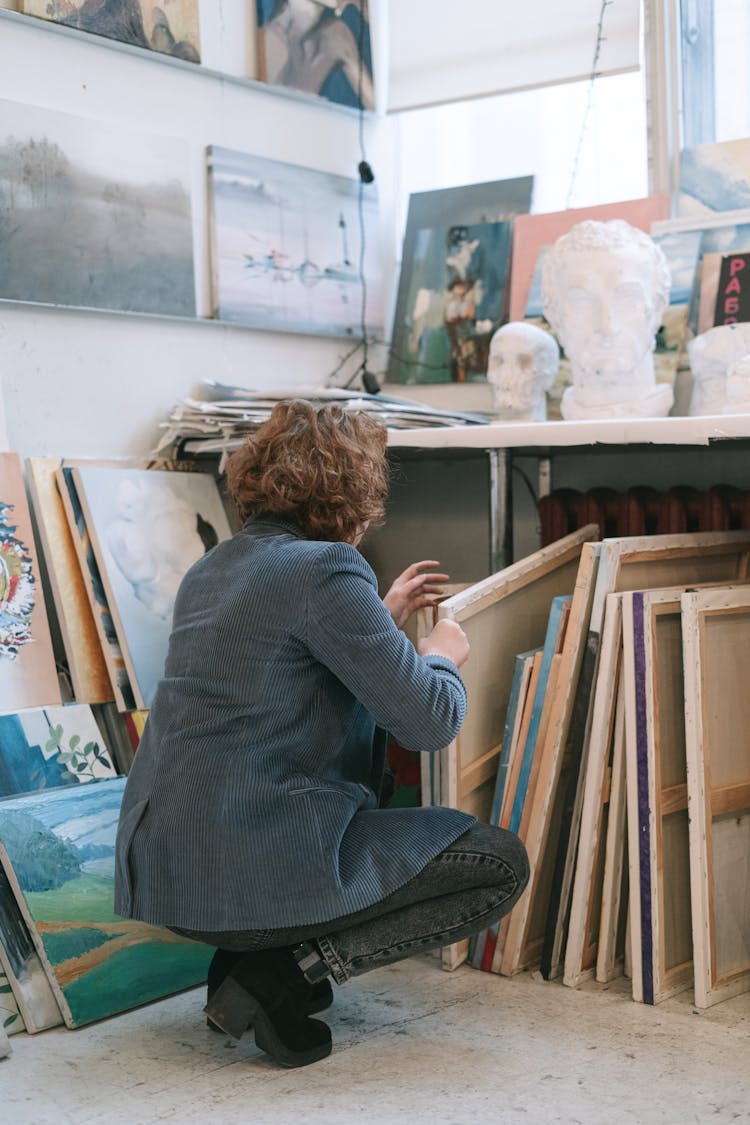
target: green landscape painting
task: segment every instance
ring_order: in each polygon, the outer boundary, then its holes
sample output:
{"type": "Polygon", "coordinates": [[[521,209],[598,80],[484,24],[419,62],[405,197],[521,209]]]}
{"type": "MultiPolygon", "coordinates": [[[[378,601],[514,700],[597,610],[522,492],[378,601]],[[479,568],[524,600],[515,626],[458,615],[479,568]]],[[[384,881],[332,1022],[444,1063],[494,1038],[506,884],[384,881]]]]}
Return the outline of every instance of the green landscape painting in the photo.
{"type": "Polygon", "coordinates": [[[117,778],[0,801],[0,858],[25,913],[68,1026],[75,1027],[203,983],[214,949],[179,937],[171,931],[120,918],[113,910],[114,846],[125,778],[117,778]]]}

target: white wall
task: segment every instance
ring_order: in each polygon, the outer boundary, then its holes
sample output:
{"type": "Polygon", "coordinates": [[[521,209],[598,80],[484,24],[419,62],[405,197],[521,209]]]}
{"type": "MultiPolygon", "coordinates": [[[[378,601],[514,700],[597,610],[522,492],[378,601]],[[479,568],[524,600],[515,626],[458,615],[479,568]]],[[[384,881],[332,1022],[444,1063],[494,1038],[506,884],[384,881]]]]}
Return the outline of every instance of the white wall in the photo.
{"type": "MultiPolygon", "coordinates": [[[[276,92],[264,85],[232,82],[208,72],[210,67],[237,75],[253,71],[253,29],[246,23],[255,6],[247,0],[210,0],[201,4],[203,68],[176,64],[150,52],[125,49],[89,35],[72,33],[40,20],[0,11],[0,98],[91,118],[120,127],[186,139],[190,148],[198,311],[203,317],[210,311],[205,146],[215,144],[328,172],[355,176],[359,157],[358,114],[323,101],[276,92]]],[[[147,454],[158,441],[157,421],[165,418],[179,396],[190,393],[204,376],[265,388],[321,383],[351,346],[351,342],[320,337],[276,334],[204,323],[39,307],[0,301],[0,372],[9,446],[23,455],[120,456],[147,454]]],[[[367,114],[364,134],[368,157],[376,171],[389,164],[391,128],[388,120],[367,114]]],[[[378,175],[383,231],[391,229],[393,204],[387,175],[378,175]]],[[[391,241],[384,237],[368,253],[386,255],[391,241]]],[[[381,262],[386,277],[394,263],[381,262]]]]}

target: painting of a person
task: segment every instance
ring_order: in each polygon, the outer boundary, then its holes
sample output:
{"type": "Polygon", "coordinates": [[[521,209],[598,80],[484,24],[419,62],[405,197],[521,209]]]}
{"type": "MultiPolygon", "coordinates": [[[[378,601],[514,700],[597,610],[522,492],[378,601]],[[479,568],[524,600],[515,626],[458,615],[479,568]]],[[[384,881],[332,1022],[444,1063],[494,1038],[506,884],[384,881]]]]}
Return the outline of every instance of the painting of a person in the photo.
{"type": "Polygon", "coordinates": [[[382,519],[388,484],[385,428],[364,413],[292,400],[276,404],[268,421],[228,461],[228,483],[245,525],[190,567],[177,594],[169,654],[125,791],[117,843],[116,909],[120,915],[171,928],[217,948],[209,973],[207,1015],[213,1025],[238,1038],[252,1025],[256,1044],[282,1066],[302,1066],[331,1053],[331,1029],[315,1016],[332,1003],[331,979],[339,985],[380,966],[469,937],[505,915],[522,894],[530,873],[525,850],[516,836],[455,809],[440,807],[382,807],[386,729],[403,746],[432,755],[450,742],[462,726],[468,701],[459,669],[470,656],[467,638],[457,623],[441,619],[416,649],[401,629],[418,608],[433,604],[447,578],[433,559],[413,563],[380,599],[373,571],[357,549],[368,527],[382,519]]]}
{"type": "Polygon", "coordinates": [[[367,4],[357,0],[258,0],[258,23],[262,30],[264,77],[267,82],[318,94],[338,103],[372,110],[375,106],[367,4]]]}

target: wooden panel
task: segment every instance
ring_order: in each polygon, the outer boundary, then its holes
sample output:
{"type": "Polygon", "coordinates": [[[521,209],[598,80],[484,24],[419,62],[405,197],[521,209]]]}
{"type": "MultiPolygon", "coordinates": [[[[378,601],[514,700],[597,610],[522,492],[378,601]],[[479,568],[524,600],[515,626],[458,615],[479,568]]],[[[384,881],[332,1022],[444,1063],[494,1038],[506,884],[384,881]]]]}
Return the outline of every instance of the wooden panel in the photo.
{"type": "Polygon", "coordinates": [[[750,591],[745,588],[684,593],[682,600],[686,733],[690,821],[689,833],[696,1006],[705,1007],[750,989],[750,810],[746,808],[714,815],[713,806],[725,807],[730,799],[728,787],[734,787],[734,800],[744,800],[750,790],[750,693],[747,686],[747,670],[750,659],[750,591]]]}
{"type": "Polygon", "coordinates": [[[509,917],[507,939],[500,970],[507,974],[519,970],[532,905],[538,886],[545,900],[553,884],[541,883],[542,872],[547,872],[549,866],[544,861],[544,848],[549,847],[551,856],[555,853],[558,834],[550,832],[554,809],[554,801],[564,753],[574,716],[580,712],[579,678],[584,679],[591,662],[586,649],[586,640],[592,606],[600,548],[599,544],[586,544],[582,550],[561,657],[559,675],[552,698],[548,726],[543,744],[539,747],[540,771],[532,804],[526,841],[532,871],[529,889],[509,917]]]}
{"type": "Polygon", "coordinates": [[[609,798],[603,866],[600,924],[597,946],[596,979],[604,984],[617,976],[617,968],[619,945],[618,940],[627,908],[623,901],[623,884],[627,885],[627,866],[624,862],[626,821],[624,690],[622,667],[617,697],[620,701],[619,720],[615,725],[609,784],[609,798]]]}
{"type": "Polygon", "coordinates": [[[598,939],[598,928],[592,918],[595,899],[600,906],[602,890],[597,874],[604,879],[605,811],[609,798],[609,778],[615,746],[621,740],[624,715],[617,691],[622,646],[621,621],[621,594],[608,596],[592,719],[593,731],[602,721],[608,728],[596,742],[606,750],[603,754],[589,753],[585,769],[580,826],[564,964],[563,983],[574,988],[593,970],[597,950],[591,947],[598,939]],[[612,700],[618,698],[619,717],[613,712],[612,700]]]}
{"type": "MultiPolygon", "coordinates": [[[[544,643],[552,598],[573,593],[583,544],[597,537],[596,525],[590,525],[440,603],[437,618],[457,620],[467,633],[472,647],[471,656],[462,670],[468,697],[467,716],[461,731],[442,760],[443,774],[447,773],[447,784],[441,784],[441,802],[460,808],[476,807],[468,786],[462,790],[461,779],[470,765],[494,748],[499,759],[516,655],[544,643]]],[[[492,792],[476,804],[485,820],[491,815],[492,792]]]]}
{"type": "Polygon", "coordinates": [[[82,703],[97,703],[113,700],[113,693],[78,559],[57,483],[56,474],[61,465],[60,458],[29,458],[27,464],[30,486],[35,513],[75,699],[82,703]]]}

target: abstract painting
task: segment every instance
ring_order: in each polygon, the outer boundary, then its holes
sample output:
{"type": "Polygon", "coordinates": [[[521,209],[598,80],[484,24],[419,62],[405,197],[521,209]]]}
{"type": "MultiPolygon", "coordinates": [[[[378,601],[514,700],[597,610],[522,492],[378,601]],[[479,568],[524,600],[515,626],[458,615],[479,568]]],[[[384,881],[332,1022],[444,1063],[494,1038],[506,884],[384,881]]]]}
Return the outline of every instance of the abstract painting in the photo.
{"type": "Polygon", "coordinates": [[[35,709],[0,716],[0,798],[32,791],[87,782],[116,775],[116,770],[91,710],[88,705],[73,704],[64,706],[35,709]]]}
{"type": "Polygon", "coordinates": [[[31,523],[19,458],[15,453],[1,453],[0,458],[0,714],[26,708],[60,703],[60,695],[43,594],[39,580],[31,523]]]}
{"type": "Polygon", "coordinates": [[[215,314],[223,320],[274,330],[357,338],[361,335],[363,303],[368,334],[383,327],[381,272],[375,248],[379,245],[377,194],[374,187],[351,179],[211,146],[208,151],[209,190],[213,212],[212,249],[215,314]],[[365,243],[370,249],[364,260],[365,290],[360,279],[360,189],[365,243]]]}
{"type": "Polygon", "coordinates": [[[158,6],[151,0],[21,0],[20,9],[26,14],[46,19],[135,46],[149,49],[191,62],[200,63],[199,0],[161,0],[158,6]]]}
{"type": "Polygon", "coordinates": [[[182,938],[167,930],[120,918],[114,912],[115,839],[125,781],[124,777],[9,799],[0,803],[0,859],[27,923],[68,1027],[75,1027],[204,982],[213,949],[182,938]]]}
{"type": "Polygon", "coordinates": [[[195,316],[192,221],[189,188],[188,146],[185,142],[143,134],[21,103],[1,101],[0,112],[0,298],[173,315],[195,316]]]}
{"type": "Polygon", "coordinates": [[[375,108],[368,5],[367,0],[320,0],[315,4],[297,0],[256,0],[260,68],[262,80],[320,96],[346,106],[371,110],[375,108]]]}
{"type": "Polygon", "coordinates": [[[393,362],[389,378],[401,383],[459,383],[486,377],[489,342],[492,334],[500,324],[510,255],[511,223],[507,221],[445,228],[428,228],[418,232],[412,259],[403,265],[401,277],[405,295],[404,318],[394,324],[392,338],[393,362]]]}
{"type": "Polygon", "coordinates": [[[149,708],[165,666],[175,594],[187,568],[220,541],[230,537],[231,531],[215,479],[210,474],[101,467],[74,468],[73,475],[108,602],[138,708],[149,708]]]}

